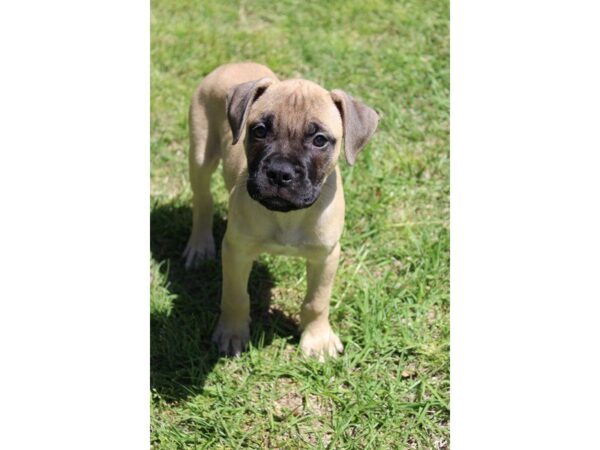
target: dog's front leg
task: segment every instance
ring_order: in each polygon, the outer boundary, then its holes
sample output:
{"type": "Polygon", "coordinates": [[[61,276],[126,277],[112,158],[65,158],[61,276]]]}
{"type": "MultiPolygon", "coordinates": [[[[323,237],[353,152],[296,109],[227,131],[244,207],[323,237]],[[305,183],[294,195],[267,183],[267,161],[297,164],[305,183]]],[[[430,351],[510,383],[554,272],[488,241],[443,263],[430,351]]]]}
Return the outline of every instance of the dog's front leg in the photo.
{"type": "Polygon", "coordinates": [[[343,351],[343,345],[331,328],[328,317],[331,293],[338,265],[340,253],[340,247],[339,242],[330,253],[324,256],[307,259],[307,295],[301,310],[301,326],[303,330],[300,346],[305,355],[316,355],[321,361],[326,356],[334,357],[343,351]]]}
{"type": "Polygon", "coordinates": [[[245,349],[249,340],[250,304],[247,289],[249,276],[255,256],[249,254],[244,246],[234,243],[226,233],[222,246],[222,266],[223,276],[221,310],[221,315],[216,329],[213,335],[213,340],[218,346],[220,353],[237,356],[245,349]]]}

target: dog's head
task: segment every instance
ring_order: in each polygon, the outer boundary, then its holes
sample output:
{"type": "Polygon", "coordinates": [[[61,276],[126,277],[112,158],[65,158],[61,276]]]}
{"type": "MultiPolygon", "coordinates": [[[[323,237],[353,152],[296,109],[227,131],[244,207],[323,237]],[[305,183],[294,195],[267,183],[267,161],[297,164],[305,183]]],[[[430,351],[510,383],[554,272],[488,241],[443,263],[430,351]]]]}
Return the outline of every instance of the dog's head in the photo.
{"type": "Polygon", "coordinates": [[[354,99],[341,90],[327,91],[318,85],[307,80],[292,80],[277,82],[267,78],[237,85],[227,96],[227,114],[235,145],[243,135],[248,165],[247,189],[250,196],[270,210],[285,212],[309,207],[318,199],[324,182],[334,169],[340,154],[343,138],[345,156],[349,164],[353,164],[357,155],[364,147],[376,129],[379,117],[373,109],[354,99]]]}

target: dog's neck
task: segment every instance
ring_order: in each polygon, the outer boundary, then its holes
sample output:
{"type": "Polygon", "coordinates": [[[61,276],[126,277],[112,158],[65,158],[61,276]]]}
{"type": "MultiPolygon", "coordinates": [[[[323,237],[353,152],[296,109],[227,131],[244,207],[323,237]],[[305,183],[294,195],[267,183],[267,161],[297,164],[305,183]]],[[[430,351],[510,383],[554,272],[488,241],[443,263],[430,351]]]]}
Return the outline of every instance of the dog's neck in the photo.
{"type": "Polygon", "coordinates": [[[317,219],[333,200],[336,195],[338,171],[337,166],[326,178],[321,188],[321,192],[314,204],[307,208],[285,212],[271,211],[280,229],[284,230],[293,227],[297,227],[305,220],[310,218],[317,219]]]}

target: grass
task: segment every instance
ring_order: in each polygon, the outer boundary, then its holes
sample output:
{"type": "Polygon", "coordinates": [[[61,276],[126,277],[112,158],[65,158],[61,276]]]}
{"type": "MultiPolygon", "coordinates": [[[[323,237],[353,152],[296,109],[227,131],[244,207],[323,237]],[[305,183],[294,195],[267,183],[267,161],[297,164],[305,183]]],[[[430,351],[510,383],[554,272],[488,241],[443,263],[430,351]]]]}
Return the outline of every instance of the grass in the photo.
{"type": "MultiPolygon", "coordinates": [[[[449,82],[448,1],[398,1],[218,1],[164,0],[152,2],[151,134],[151,388],[151,440],[153,448],[175,449],[186,448],[371,448],[444,449],[449,447],[449,82]],[[190,95],[203,76],[222,63],[250,59],[266,64],[283,78],[301,77],[315,81],[329,89],[342,88],[365,101],[384,115],[377,135],[352,168],[341,161],[347,203],[346,226],[342,241],[342,258],[332,299],[331,323],[347,348],[341,358],[321,364],[298,355],[298,314],[306,283],[303,260],[265,255],[254,265],[249,287],[252,303],[252,334],[250,350],[238,359],[220,358],[209,339],[218,316],[221,278],[219,262],[205,263],[197,271],[185,272],[180,258],[191,226],[191,194],[187,177],[187,111],[190,95]]],[[[220,241],[226,226],[226,195],[220,173],[212,182],[216,205],[215,234],[220,241]]]]}

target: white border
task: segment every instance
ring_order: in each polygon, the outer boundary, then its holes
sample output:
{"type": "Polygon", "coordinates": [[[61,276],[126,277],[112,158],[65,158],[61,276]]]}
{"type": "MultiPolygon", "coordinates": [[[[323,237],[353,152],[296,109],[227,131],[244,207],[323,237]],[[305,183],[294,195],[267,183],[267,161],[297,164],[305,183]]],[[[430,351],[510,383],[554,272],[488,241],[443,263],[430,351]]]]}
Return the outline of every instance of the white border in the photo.
{"type": "Polygon", "coordinates": [[[149,49],[149,2],[91,2],[59,1],[3,2],[0,7],[0,41],[2,61],[0,72],[0,124],[2,138],[0,166],[1,218],[0,222],[1,276],[2,281],[0,325],[3,448],[130,449],[149,448],[149,49]]]}
{"type": "Polygon", "coordinates": [[[556,2],[538,1],[508,1],[502,2],[453,0],[451,6],[451,413],[451,441],[453,450],[597,448],[599,394],[597,386],[600,336],[597,322],[599,301],[600,209],[600,92],[598,3],[589,1],[556,2]]]}

